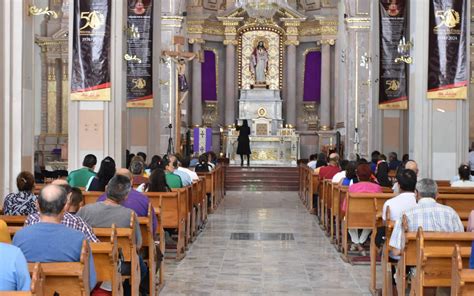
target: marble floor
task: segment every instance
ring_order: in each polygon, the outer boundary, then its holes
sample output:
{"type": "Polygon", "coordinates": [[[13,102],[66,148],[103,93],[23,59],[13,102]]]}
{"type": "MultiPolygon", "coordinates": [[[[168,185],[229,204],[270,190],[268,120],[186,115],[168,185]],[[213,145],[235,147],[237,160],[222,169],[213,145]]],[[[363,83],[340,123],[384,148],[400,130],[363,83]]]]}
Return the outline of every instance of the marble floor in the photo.
{"type": "Polygon", "coordinates": [[[301,203],[296,192],[229,192],[214,214],[210,215],[207,226],[190,248],[183,261],[166,260],[166,284],[160,295],[370,295],[368,288],[370,279],[369,265],[352,266],[342,261],[338,253],[321,230],[315,216],[310,215],[301,203]],[[283,235],[265,235],[265,233],[283,233],[283,235]],[[246,233],[258,233],[251,235],[246,233]]]}

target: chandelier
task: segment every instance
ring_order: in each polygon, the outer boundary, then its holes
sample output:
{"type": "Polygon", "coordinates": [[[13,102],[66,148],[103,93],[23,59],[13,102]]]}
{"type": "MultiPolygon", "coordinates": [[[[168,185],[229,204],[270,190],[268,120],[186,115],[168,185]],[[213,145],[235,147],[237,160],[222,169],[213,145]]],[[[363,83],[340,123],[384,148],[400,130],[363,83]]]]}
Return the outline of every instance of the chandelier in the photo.
{"type": "Polygon", "coordinates": [[[272,18],[280,6],[285,7],[287,6],[287,0],[236,0],[235,4],[237,8],[242,8],[247,11],[247,12],[251,18],[263,18],[268,19],[272,18]]]}

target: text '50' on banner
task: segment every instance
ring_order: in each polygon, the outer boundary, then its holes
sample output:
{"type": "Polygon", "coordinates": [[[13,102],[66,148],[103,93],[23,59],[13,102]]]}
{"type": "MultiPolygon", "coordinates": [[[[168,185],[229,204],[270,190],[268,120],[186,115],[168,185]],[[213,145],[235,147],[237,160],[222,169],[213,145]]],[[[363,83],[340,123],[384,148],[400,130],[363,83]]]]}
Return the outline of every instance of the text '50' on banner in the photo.
{"type": "Polygon", "coordinates": [[[127,62],[127,107],[138,108],[153,108],[152,64],[153,36],[153,0],[128,0],[127,43],[127,51],[125,58],[127,62]]]}
{"type": "Polygon", "coordinates": [[[428,80],[428,99],[467,99],[468,71],[467,56],[467,0],[430,0],[429,53],[428,80]]]}
{"type": "Polygon", "coordinates": [[[74,7],[73,40],[72,65],[71,88],[71,100],[102,101],[110,101],[111,97],[110,62],[110,44],[111,0],[74,0],[74,7]]]}

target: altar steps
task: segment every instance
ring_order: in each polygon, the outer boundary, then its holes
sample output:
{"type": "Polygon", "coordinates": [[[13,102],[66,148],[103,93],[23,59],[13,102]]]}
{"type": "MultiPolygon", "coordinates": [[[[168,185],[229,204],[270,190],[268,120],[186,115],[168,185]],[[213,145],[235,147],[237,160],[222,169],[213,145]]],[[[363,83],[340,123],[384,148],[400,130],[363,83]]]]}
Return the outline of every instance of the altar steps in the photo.
{"type": "Polygon", "coordinates": [[[299,187],[298,167],[238,167],[230,166],[226,168],[225,177],[225,187],[227,191],[298,191],[299,187]]]}

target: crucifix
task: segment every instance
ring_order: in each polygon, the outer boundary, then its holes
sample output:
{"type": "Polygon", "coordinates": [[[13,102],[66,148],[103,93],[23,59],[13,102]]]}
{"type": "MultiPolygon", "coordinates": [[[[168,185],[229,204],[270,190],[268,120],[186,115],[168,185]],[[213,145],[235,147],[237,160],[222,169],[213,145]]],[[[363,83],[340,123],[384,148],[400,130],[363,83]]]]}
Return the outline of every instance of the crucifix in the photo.
{"type": "Polygon", "coordinates": [[[173,61],[176,68],[176,74],[175,78],[177,82],[176,87],[175,93],[176,97],[175,106],[175,141],[178,152],[181,152],[181,112],[182,104],[186,98],[188,94],[189,86],[185,76],[186,70],[186,63],[191,61],[197,56],[196,53],[188,52],[183,51],[183,47],[185,43],[185,38],[182,36],[174,36],[173,39],[174,50],[166,50],[162,52],[162,55],[169,58],[173,61]]]}

